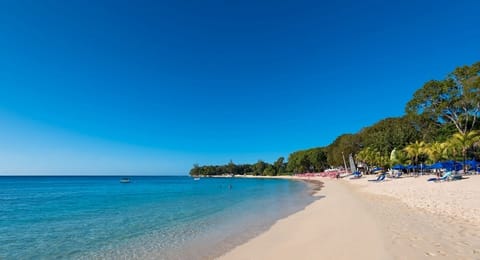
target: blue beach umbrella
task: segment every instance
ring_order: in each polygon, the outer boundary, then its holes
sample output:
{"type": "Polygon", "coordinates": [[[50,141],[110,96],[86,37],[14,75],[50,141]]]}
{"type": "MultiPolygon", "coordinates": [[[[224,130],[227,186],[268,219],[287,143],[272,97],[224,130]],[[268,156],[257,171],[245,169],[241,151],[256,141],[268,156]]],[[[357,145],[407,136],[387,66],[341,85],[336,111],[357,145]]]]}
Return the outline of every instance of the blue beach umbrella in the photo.
{"type": "Polygon", "coordinates": [[[442,168],[443,168],[449,171],[453,170],[454,162],[452,161],[444,161],[446,162],[442,162],[442,168]]]}
{"type": "Polygon", "coordinates": [[[461,170],[463,166],[462,165],[461,163],[456,162],[452,160],[444,162],[442,162],[442,168],[444,168],[448,171],[457,170],[461,170]]]}
{"type": "Polygon", "coordinates": [[[457,162],[457,163],[454,164],[454,169],[458,171],[458,170],[462,170],[463,169],[463,165],[462,164],[457,162]]]}
{"type": "Polygon", "coordinates": [[[433,164],[428,168],[433,169],[439,169],[443,168],[443,166],[442,162],[438,162],[433,164]]]}
{"type": "Polygon", "coordinates": [[[405,169],[405,166],[404,166],[400,164],[396,164],[398,165],[394,165],[392,168],[392,169],[397,170],[401,170],[405,169]]]}
{"type": "Polygon", "coordinates": [[[412,165],[408,165],[407,167],[406,165],[406,169],[410,170],[415,169],[416,169],[416,166],[412,165]]]}
{"type": "Polygon", "coordinates": [[[465,162],[466,164],[467,165],[474,169],[475,169],[479,166],[479,162],[478,162],[474,159],[472,160],[468,160],[465,162]]]}

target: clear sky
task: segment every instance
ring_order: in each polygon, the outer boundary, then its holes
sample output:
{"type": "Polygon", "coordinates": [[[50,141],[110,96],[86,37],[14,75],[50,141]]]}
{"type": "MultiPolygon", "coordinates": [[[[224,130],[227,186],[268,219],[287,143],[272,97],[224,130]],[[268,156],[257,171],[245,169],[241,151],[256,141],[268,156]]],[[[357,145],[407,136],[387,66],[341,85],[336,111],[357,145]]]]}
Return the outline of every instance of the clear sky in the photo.
{"type": "Polygon", "coordinates": [[[440,79],[457,66],[471,64],[480,60],[480,1],[178,1],[7,1],[0,2],[0,174],[186,174],[193,164],[223,164],[231,160],[237,163],[252,163],[260,159],[270,162],[295,150],[328,145],[340,134],[355,132],[386,117],[402,116],[405,105],[415,91],[429,79],[440,79]]]}

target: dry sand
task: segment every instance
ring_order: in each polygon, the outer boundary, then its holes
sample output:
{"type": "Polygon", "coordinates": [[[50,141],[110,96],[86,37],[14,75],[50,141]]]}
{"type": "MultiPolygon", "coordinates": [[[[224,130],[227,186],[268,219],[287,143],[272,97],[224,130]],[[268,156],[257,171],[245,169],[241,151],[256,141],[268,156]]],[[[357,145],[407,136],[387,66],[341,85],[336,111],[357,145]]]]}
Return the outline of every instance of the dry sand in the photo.
{"type": "Polygon", "coordinates": [[[413,208],[419,208],[424,209],[432,213],[451,217],[480,226],[480,175],[468,176],[464,180],[439,182],[427,182],[428,179],[435,176],[430,175],[418,177],[408,177],[396,179],[391,179],[387,178],[386,181],[380,183],[368,182],[367,179],[372,179],[372,177],[357,179],[345,179],[361,187],[363,191],[381,195],[384,195],[399,199],[407,205],[413,208]]]}
{"type": "Polygon", "coordinates": [[[319,178],[310,178],[324,181],[326,186],[315,195],[320,198],[303,210],[277,222],[268,231],[223,255],[220,259],[432,259],[480,259],[480,224],[479,220],[480,198],[480,176],[473,176],[466,180],[441,183],[430,183],[426,181],[427,177],[394,179],[380,183],[368,182],[366,178],[356,180],[319,178]]]}

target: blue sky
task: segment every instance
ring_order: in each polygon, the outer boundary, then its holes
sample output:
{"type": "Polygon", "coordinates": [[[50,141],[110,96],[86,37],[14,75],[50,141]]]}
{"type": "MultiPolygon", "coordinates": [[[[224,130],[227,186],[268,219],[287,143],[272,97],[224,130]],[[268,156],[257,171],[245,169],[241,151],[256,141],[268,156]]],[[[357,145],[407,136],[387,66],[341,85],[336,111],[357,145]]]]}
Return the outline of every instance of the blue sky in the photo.
{"type": "Polygon", "coordinates": [[[0,174],[186,174],[193,164],[222,164],[232,160],[237,163],[255,162],[259,159],[270,161],[299,149],[329,145],[339,134],[355,132],[386,117],[402,116],[405,105],[415,91],[429,79],[440,79],[457,66],[471,64],[480,60],[479,2],[475,1],[346,1],[335,3],[328,1],[144,1],[2,1],[0,7],[0,174]]]}

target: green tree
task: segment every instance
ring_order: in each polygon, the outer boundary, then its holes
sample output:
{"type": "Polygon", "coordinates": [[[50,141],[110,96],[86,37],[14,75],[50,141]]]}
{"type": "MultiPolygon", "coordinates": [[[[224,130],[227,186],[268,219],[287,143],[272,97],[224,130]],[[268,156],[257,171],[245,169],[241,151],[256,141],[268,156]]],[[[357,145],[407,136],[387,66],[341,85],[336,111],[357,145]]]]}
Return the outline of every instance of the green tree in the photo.
{"type": "Polygon", "coordinates": [[[406,152],[402,150],[399,150],[395,149],[391,152],[390,161],[391,165],[401,164],[404,165],[409,163],[409,159],[406,152]]]}
{"type": "Polygon", "coordinates": [[[226,167],[227,173],[232,174],[236,174],[236,166],[231,159],[230,161],[226,167]]]}
{"type": "Polygon", "coordinates": [[[310,170],[317,172],[320,172],[328,168],[327,157],[326,149],[324,148],[314,148],[312,149],[306,150],[306,156],[308,160],[309,164],[308,166],[310,170]]]}
{"type": "Polygon", "coordinates": [[[469,149],[480,141],[480,132],[473,130],[465,134],[459,133],[455,133],[449,141],[449,144],[453,147],[454,147],[458,148],[461,152],[464,164],[464,171],[466,170],[466,166],[465,164],[467,157],[467,153],[468,149],[469,149]]]}
{"type": "Polygon", "coordinates": [[[253,171],[254,175],[263,175],[264,172],[267,166],[267,163],[263,162],[265,161],[259,160],[258,160],[256,164],[253,167],[254,173],[253,171]]]}
{"type": "Polygon", "coordinates": [[[356,160],[364,163],[368,165],[369,165],[372,163],[373,159],[372,160],[373,149],[372,149],[369,147],[367,147],[358,152],[355,157],[356,157],[356,160]]]}
{"type": "Polygon", "coordinates": [[[288,171],[295,174],[298,173],[303,173],[307,171],[309,166],[309,162],[306,156],[306,152],[304,150],[300,150],[290,154],[288,159],[287,170],[288,171]]]}
{"type": "Polygon", "coordinates": [[[369,167],[374,166],[378,166],[387,167],[389,164],[390,160],[389,156],[383,155],[378,151],[370,147],[367,147],[358,152],[356,156],[357,161],[359,161],[363,162],[369,166],[369,167]]]}
{"type": "Polygon", "coordinates": [[[414,126],[412,121],[407,117],[400,117],[398,118],[388,118],[378,122],[372,126],[362,129],[359,134],[363,147],[370,147],[381,153],[382,156],[388,156],[394,148],[403,148],[407,143],[413,142],[421,137],[420,133],[414,126]]]}
{"type": "Polygon", "coordinates": [[[436,142],[432,143],[426,144],[424,152],[428,155],[430,163],[435,163],[448,158],[448,147],[447,143],[436,142]]]}
{"type": "Polygon", "coordinates": [[[264,170],[263,175],[268,176],[273,176],[277,175],[274,166],[269,164],[264,170]]]}
{"type": "Polygon", "coordinates": [[[411,123],[412,127],[419,133],[419,138],[403,143],[407,144],[416,140],[422,140],[427,143],[440,142],[444,142],[451,137],[454,133],[458,132],[455,126],[452,122],[448,121],[441,123],[425,116],[426,115],[409,114],[408,118],[411,123]]]}
{"type": "Polygon", "coordinates": [[[411,158],[414,165],[418,165],[420,156],[426,154],[425,146],[426,148],[425,142],[421,141],[417,141],[415,142],[410,144],[404,148],[404,150],[410,158],[411,158]]]}
{"type": "Polygon", "coordinates": [[[194,164],[192,169],[191,169],[189,174],[192,176],[198,176],[202,174],[201,171],[201,169],[198,164],[194,164]]]}
{"type": "Polygon", "coordinates": [[[290,154],[289,157],[287,167],[287,171],[294,173],[317,172],[321,171],[328,167],[326,149],[321,147],[319,148],[313,148],[311,149],[298,151],[290,154]]]}
{"type": "Polygon", "coordinates": [[[465,135],[474,128],[478,117],[480,113],[480,61],[470,66],[457,67],[445,80],[432,80],[428,82],[421,88],[414,93],[413,99],[409,101],[406,107],[407,114],[416,114],[442,124],[448,121],[454,124],[458,132],[465,135]]]}
{"type": "Polygon", "coordinates": [[[285,173],[286,167],[285,169],[284,157],[279,157],[274,163],[273,165],[277,175],[279,175],[285,173]]]}
{"type": "Polygon", "coordinates": [[[344,165],[342,153],[346,155],[351,154],[355,154],[362,149],[362,143],[359,135],[355,134],[345,134],[336,138],[326,149],[327,161],[326,166],[339,166],[344,165]]]}

